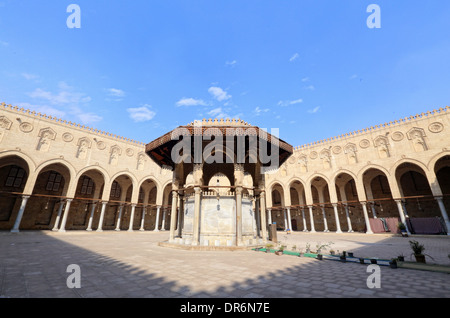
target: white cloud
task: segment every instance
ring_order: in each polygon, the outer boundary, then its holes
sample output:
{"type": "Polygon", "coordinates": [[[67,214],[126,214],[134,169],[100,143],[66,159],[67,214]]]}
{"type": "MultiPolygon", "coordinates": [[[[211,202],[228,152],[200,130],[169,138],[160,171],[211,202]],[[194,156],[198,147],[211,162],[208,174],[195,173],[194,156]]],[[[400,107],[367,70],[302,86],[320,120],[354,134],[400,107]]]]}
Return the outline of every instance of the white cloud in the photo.
{"type": "Polygon", "coordinates": [[[27,103],[18,103],[17,105],[26,109],[28,109],[32,111],[37,111],[35,112],[40,113],[52,116],[59,118],[63,118],[66,114],[67,113],[63,111],[53,107],[45,105],[38,105],[27,103]]]}
{"type": "Polygon", "coordinates": [[[181,98],[176,104],[176,106],[180,107],[181,106],[205,106],[207,105],[204,101],[200,99],[188,98],[181,98]]]}
{"type": "Polygon", "coordinates": [[[351,75],[349,79],[353,80],[351,79],[355,79],[359,76],[357,74],[353,74],[352,77],[351,75]]]}
{"type": "Polygon", "coordinates": [[[87,106],[92,99],[84,93],[76,92],[73,87],[64,82],[60,82],[58,86],[59,91],[56,94],[38,87],[32,92],[27,94],[34,99],[49,103],[51,105],[43,105],[39,103],[37,106],[32,106],[33,110],[39,111],[48,115],[52,115],[60,118],[69,115],[75,116],[83,125],[91,124],[102,120],[103,118],[100,116],[91,112],[87,112],[83,110],[83,107],[87,106]]]}
{"type": "Polygon", "coordinates": [[[3,41],[1,41],[0,39],[0,45],[5,46],[5,47],[10,45],[8,44],[10,43],[3,41]]]}
{"type": "Polygon", "coordinates": [[[143,107],[132,108],[128,108],[127,110],[130,115],[130,117],[133,121],[137,122],[141,122],[148,121],[152,119],[153,119],[156,114],[155,112],[151,110],[146,106],[141,106],[143,107]]]}
{"type": "Polygon", "coordinates": [[[266,108],[267,109],[262,109],[258,106],[257,106],[254,111],[254,114],[255,112],[256,116],[258,116],[262,113],[265,113],[270,111],[270,109],[266,108]]]}
{"type": "Polygon", "coordinates": [[[232,96],[230,95],[221,88],[219,87],[210,87],[208,90],[208,91],[213,97],[219,101],[222,101],[230,99],[232,96]]]}
{"type": "Polygon", "coordinates": [[[110,96],[119,97],[123,97],[125,96],[125,92],[123,90],[114,88],[110,88],[109,87],[108,92],[110,96]]]}
{"type": "Polygon", "coordinates": [[[230,118],[230,116],[223,111],[221,107],[217,107],[219,108],[212,109],[212,110],[208,112],[208,116],[209,115],[215,118],[230,118]]]}
{"type": "Polygon", "coordinates": [[[40,88],[35,89],[34,91],[28,94],[30,97],[45,100],[49,102],[54,105],[63,105],[72,104],[87,103],[91,101],[91,98],[82,93],[74,92],[72,87],[68,86],[65,82],[60,82],[58,86],[60,90],[59,93],[55,94],[44,90],[40,88]]]}
{"type": "Polygon", "coordinates": [[[39,76],[34,74],[26,73],[25,73],[20,74],[27,80],[33,80],[39,78],[39,76]]]}
{"type": "Polygon", "coordinates": [[[299,58],[299,54],[297,53],[296,53],[288,60],[291,62],[292,62],[299,58]]]}
{"type": "Polygon", "coordinates": [[[286,106],[298,104],[303,102],[303,100],[301,99],[296,99],[298,100],[288,101],[280,101],[278,102],[278,106],[286,106]]]}
{"type": "Polygon", "coordinates": [[[308,82],[310,80],[309,77],[305,77],[304,79],[303,77],[301,81],[304,82],[308,82]]]}
{"type": "Polygon", "coordinates": [[[81,113],[77,115],[81,122],[86,125],[101,121],[103,118],[100,116],[93,113],[81,113]]]}
{"type": "Polygon", "coordinates": [[[320,108],[320,106],[316,107],[314,109],[308,110],[308,113],[314,114],[312,113],[317,113],[320,108]]]}
{"type": "Polygon", "coordinates": [[[228,61],[227,60],[226,65],[230,66],[234,66],[238,63],[237,62],[236,60],[232,60],[234,61],[229,62],[231,61],[228,61]]]}
{"type": "Polygon", "coordinates": [[[312,85],[307,86],[303,87],[303,89],[310,90],[315,90],[315,87],[312,85]]]}

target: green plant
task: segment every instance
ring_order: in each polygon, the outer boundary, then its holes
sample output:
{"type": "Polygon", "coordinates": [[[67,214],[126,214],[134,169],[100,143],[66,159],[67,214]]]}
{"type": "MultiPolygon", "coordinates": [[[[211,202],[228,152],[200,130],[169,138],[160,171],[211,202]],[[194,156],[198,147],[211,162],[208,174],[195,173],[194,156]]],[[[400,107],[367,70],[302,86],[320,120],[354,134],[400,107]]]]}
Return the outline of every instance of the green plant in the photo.
{"type": "Polygon", "coordinates": [[[406,230],[406,227],[404,223],[400,222],[399,222],[397,226],[399,230],[404,231],[406,230]]]}
{"type": "Polygon", "coordinates": [[[297,246],[295,245],[292,246],[292,251],[296,251],[297,250],[297,246]]]}
{"type": "Polygon", "coordinates": [[[333,244],[334,244],[333,242],[329,242],[324,244],[321,244],[321,242],[318,242],[316,245],[317,253],[320,254],[322,250],[322,249],[326,249],[333,244]]]}
{"type": "Polygon", "coordinates": [[[424,245],[419,243],[418,241],[412,240],[413,241],[409,241],[411,249],[413,250],[414,255],[423,255],[423,252],[425,249],[424,245]]]}
{"type": "Polygon", "coordinates": [[[311,250],[310,249],[311,246],[309,242],[307,242],[306,245],[306,253],[310,253],[311,250]]]}

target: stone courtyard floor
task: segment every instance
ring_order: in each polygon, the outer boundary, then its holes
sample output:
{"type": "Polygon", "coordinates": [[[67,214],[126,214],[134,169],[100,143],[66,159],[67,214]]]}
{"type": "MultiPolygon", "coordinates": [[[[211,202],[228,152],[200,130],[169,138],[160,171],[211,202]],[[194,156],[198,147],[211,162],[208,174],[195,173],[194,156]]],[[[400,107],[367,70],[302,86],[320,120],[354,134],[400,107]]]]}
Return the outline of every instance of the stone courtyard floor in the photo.
{"type": "MultiPolygon", "coordinates": [[[[148,298],[313,298],[324,297],[339,298],[343,297],[410,298],[450,298],[450,274],[445,273],[381,266],[380,287],[371,289],[367,285],[367,280],[371,272],[367,272],[368,265],[330,261],[321,261],[311,258],[269,254],[253,251],[190,251],[160,247],[157,243],[168,239],[168,232],[76,232],[56,233],[44,231],[18,233],[0,232],[0,298],[7,298],[148,298]],[[79,265],[81,273],[81,288],[69,289],[66,282],[71,272],[67,272],[67,267],[72,264],[79,265]]],[[[450,236],[435,237],[415,236],[407,238],[385,235],[318,233],[304,233],[298,232],[288,235],[278,231],[278,239],[290,246],[295,245],[303,251],[308,241],[313,248],[319,242],[333,242],[333,250],[354,252],[355,256],[389,258],[403,253],[408,261],[410,253],[408,239],[416,239],[427,247],[425,252],[434,258],[435,263],[450,265],[450,236]]]]}

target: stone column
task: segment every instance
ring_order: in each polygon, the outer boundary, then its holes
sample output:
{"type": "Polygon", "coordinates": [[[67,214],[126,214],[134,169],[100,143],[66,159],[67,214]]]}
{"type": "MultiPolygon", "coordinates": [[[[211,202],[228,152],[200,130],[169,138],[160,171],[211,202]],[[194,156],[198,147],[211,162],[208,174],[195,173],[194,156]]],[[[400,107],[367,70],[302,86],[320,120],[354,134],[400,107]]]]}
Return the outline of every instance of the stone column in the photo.
{"type": "Polygon", "coordinates": [[[170,225],[169,242],[173,242],[175,237],[176,224],[177,218],[177,208],[178,198],[178,194],[177,190],[173,190],[172,193],[172,205],[171,210],[170,225]]]}
{"type": "Polygon", "coordinates": [[[375,206],[375,202],[370,202],[371,210],[374,217],[376,220],[377,216],[375,206]]]}
{"type": "Polygon", "coordinates": [[[137,204],[132,203],[131,205],[131,209],[130,220],[128,232],[133,232],[133,227],[134,219],[135,209],[137,204]]]}
{"type": "Polygon", "coordinates": [[[286,209],[282,208],[283,217],[284,223],[284,229],[287,230],[288,228],[287,220],[286,209]]]}
{"type": "Polygon", "coordinates": [[[325,208],[325,206],[323,205],[321,205],[322,215],[323,213],[324,227],[324,232],[329,232],[328,226],[327,223],[325,208]]]}
{"type": "Polygon", "coordinates": [[[394,199],[397,205],[397,206],[399,213],[401,221],[405,226],[406,230],[409,236],[411,234],[407,224],[403,209],[402,200],[400,199],[394,199]]]}
{"type": "Polygon", "coordinates": [[[286,208],[286,213],[287,211],[286,216],[287,214],[288,228],[292,231],[293,231],[292,227],[292,223],[291,218],[290,208],[288,208],[290,207],[286,208]]]}
{"type": "Polygon", "coordinates": [[[303,223],[303,228],[304,226],[303,232],[308,232],[307,228],[307,224],[305,214],[304,208],[303,207],[301,208],[303,223]]]}
{"type": "Polygon", "coordinates": [[[66,232],[65,227],[67,220],[67,219],[70,209],[71,201],[72,203],[73,199],[66,199],[66,204],[62,220],[61,225],[61,226],[58,232],[66,232]]]}
{"type": "Polygon", "coordinates": [[[145,219],[146,209],[148,208],[144,207],[142,209],[142,214],[140,227],[139,231],[145,231],[144,226],[145,219]]]}
{"type": "Polygon", "coordinates": [[[256,197],[255,202],[255,210],[256,228],[256,233],[257,237],[260,237],[260,216],[259,201],[259,197],[256,197]]]}
{"type": "Polygon", "coordinates": [[[88,223],[88,227],[87,227],[86,231],[92,231],[92,228],[93,218],[96,206],[96,202],[93,202],[92,205],[91,209],[88,223]]]}
{"type": "Polygon", "coordinates": [[[155,227],[154,231],[157,232],[159,231],[159,219],[161,206],[157,206],[157,211],[156,218],[155,227]]]}
{"type": "Polygon", "coordinates": [[[163,207],[163,213],[162,220],[161,231],[165,231],[166,230],[165,227],[166,214],[167,208],[165,207],[163,207]]]}
{"type": "Polygon", "coordinates": [[[57,215],[54,226],[52,230],[53,231],[55,232],[58,231],[59,224],[61,216],[65,202],[65,201],[63,198],[61,201],[60,199],[60,204],[59,206],[57,215]]]}
{"type": "Polygon", "coordinates": [[[183,224],[184,220],[184,194],[180,194],[179,197],[178,216],[178,236],[181,237],[182,237],[183,224]]]}
{"type": "Polygon", "coordinates": [[[363,213],[366,225],[367,231],[366,229],[366,234],[373,234],[373,232],[372,232],[369,219],[366,204],[367,206],[367,202],[360,202],[362,206],[363,210],[363,213]]]}
{"type": "Polygon", "coordinates": [[[348,232],[350,233],[354,232],[352,228],[351,220],[350,218],[348,204],[344,204],[346,215],[348,226],[348,232]]]}
{"type": "Polygon", "coordinates": [[[202,191],[200,187],[195,187],[194,189],[195,193],[194,200],[194,209],[193,230],[193,236],[192,245],[196,246],[199,245],[199,241],[200,219],[201,197],[201,193],[202,191]]]}
{"type": "Polygon", "coordinates": [[[118,208],[118,215],[117,224],[115,230],[116,231],[120,231],[121,220],[123,208],[123,204],[120,204],[118,208]]]}
{"type": "Polygon", "coordinates": [[[238,186],[235,191],[236,195],[236,244],[237,246],[241,246],[243,245],[242,236],[242,187],[238,186]]]}
{"type": "Polygon", "coordinates": [[[337,204],[335,203],[332,204],[333,208],[336,221],[336,233],[342,233],[341,227],[340,224],[339,216],[337,206],[337,204]]]}
{"type": "Polygon", "coordinates": [[[272,223],[272,209],[267,209],[268,213],[268,222],[270,226],[272,223]]]}
{"type": "Polygon", "coordinates": [[[450,223],[447,212],[445,206],[443,202],[443,198],[441,197],[435,197],[435,198],[438,203],[443,219],[446,226],[447,235],[450,235],[450,223]]]}
{"type": "Polygon", "coordinates": [[[315,230],[314,223],[313,210],[313,206],[309,205],[308,208],[309,208],[309,212],[310,218],[311,228],[310,232],[313,233],[317,232],[315,230]]]}
{"type": "Polygon", "coordinates": [[[108,203],[107,201],[103,201],[100,215],[99,224],[97,230],[97,232],[101,232],[103,231],[102,226],[103,226],[104,218],[106,207],[108,203]]]}
{"type": "Polygon", "coordinates": [[[28,200],[30,197],[30,195],[22,195],[22,200],[20,208],[13,227],[11,230],[12,233],[18,233],[19,231],[20,224],[26,207],[28,200]]]}
{"type": "Polygon", "coordinates": [[[261,226],[262,238],[264,242],[266,241],[268,237],[267,232],[266,215],[265,200],[265,194],[263,191],[260,195],[260,210],[261,222],[261,226]]]}

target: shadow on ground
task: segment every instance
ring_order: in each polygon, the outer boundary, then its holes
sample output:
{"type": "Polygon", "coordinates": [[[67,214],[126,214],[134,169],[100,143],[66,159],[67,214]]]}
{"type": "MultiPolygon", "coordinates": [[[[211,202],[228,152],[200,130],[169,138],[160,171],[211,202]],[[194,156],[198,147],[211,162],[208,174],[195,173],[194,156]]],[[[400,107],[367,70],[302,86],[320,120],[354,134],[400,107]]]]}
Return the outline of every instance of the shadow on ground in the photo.
{"type": "Polygon", "coordinates": [[[157,246],[157,242],[162,240],[160,235],[133,233],[79,233],[55,234],[43,232],[25,232],[18,234],[0,233],[0,296],[13,298],[26,297],[30,298],[53,297],[122,298],[174,298],[291,298],[314,297],[450,297],[450,274],[381,267],[381,289],[371,289],[366,286],[369,274],[365,265],[310,259],[285,255],[281,256],[252,251],[226,252],[204,252],[175,250],[157,246]],[[81,269],[81,289],[68,289],[66,282],[69,275],[66,267],[71,264],[78,264],[81,269]]]}

